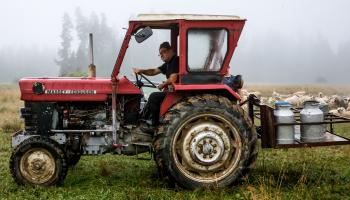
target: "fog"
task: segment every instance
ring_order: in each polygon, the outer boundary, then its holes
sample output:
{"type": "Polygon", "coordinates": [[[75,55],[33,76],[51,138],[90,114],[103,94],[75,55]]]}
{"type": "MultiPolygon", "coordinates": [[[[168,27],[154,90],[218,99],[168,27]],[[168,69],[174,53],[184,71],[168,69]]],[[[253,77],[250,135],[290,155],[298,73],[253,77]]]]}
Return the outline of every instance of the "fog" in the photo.
{"type": "MultiPolygon", "coordinates": [[[[74,26],[76,26],[76,10],[80,9],[82,14],[91,20],[94,14],[101,22],[104,16],[115,40],[111,40],[112,46],[105,43],[95,50],[97,70],[97,75],[109,77],[122,40],[124,36],[128,20],[140,13],[175,13],[237,15],[247,20],[230,65],[232,74],[242,74],[247,83],[272,83],[295,84],[313,83],[350,84],[350,11],[350,2],[345,0],[323,1],[280,0],[258,1],[238,1],[232,0],[214,1],[210,0],[198,1],[166,1],[130,0],[122,4],[118,1],[106,0],[102,1],[82,0],[68,1],[21,0],[5,1],[1,0],[0,25],[1,29],[0,40],[0,82],[16,82],[20,77],[33,76],[47,77],[60,75],[60,68],[55,61],[59,59],[58,52],[62,46],[61,41],[62,25],[64,13],[68,14],[71,18],[74,26]]],[[[135,42],[131,43],[120,73],[131,76],[130,67],[137,67],[156,66],[161,64],[157,51],[159,43],[168,39],[165,34],[156,32],[153,36],[139,47],[135,42]]],[[[79,45],[78,34],[72,31],[72,50],[78,51],[79,45]]],[[[87,68],[88,61],[86,56],[79,57],[75,54],[76,59],[86,59],[79,67],[87,68]]],[[[97,33],[95,44],[102,40],[102,34],[97,33]]]]}

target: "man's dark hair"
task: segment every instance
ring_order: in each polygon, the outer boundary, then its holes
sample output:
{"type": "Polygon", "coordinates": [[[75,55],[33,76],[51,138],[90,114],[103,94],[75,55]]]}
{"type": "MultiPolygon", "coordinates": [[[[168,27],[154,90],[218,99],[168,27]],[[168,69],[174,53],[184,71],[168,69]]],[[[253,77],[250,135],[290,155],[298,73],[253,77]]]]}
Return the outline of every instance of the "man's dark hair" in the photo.
{"type": "Polygon", "coordinates": [[[163,42],[162,44],[161,42],[159,49],[164,48],[168,50],[171,49],[170,43],[168,42],[163,42]]]}

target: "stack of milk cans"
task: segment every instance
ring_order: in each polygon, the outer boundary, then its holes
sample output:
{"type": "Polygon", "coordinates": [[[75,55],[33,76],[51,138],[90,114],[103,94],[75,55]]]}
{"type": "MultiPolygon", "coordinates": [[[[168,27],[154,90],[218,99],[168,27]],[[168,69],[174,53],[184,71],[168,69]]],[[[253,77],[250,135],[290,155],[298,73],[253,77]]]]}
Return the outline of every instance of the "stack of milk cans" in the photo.
{"type": "MultiPolygon", "coordinates": [[[[277,126],[276,132],[277,136],[277,144],[292,144],[295,140],[295,136],[298,131],[299,126],[292,124],[296,122],[294,113],[292,110],[292,106],[287,102],[276,102],[275,105],[274,115],[276,123],[291,123],[291,125],[285,125],[277,126]]],[[[316,101],[305,101],[302,109],[300,112],[300,123],[320,123],[324,122],[325,116],[328,112],[327,106],[323,105],[316,101]]],[[[310,125],[300,125],[300,142],[317,142],[322,140],[325,136],[326,128],[326,124],[314,124],[310,125]]]]}

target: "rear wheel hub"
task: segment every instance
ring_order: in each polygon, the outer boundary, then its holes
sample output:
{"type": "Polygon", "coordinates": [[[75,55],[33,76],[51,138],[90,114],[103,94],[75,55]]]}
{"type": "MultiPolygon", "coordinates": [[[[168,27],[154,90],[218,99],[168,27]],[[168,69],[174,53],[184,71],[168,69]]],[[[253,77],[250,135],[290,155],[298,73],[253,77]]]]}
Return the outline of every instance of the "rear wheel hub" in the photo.
{"type": "Polygon", "coordinates": [[[220,128],[212,125],[202,125],[198,127],[195,127],[195,130],[190,135],[194,135],[191,139],[190,146],[191,158],[204,165],[210,165],[214,163],[219,161],[222,157],[224,152],[224,141],[216,132],[209,130],[212,129],[220,130],[220,128]]]}

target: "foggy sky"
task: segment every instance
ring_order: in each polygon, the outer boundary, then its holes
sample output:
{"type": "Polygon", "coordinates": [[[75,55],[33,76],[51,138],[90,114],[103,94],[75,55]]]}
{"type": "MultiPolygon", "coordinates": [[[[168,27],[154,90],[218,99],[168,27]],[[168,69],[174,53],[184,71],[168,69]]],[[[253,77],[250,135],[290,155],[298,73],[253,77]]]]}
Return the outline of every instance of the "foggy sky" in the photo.
{"type": "MultiPolygon", "coordinates": [[[[337,54],[342,45],[350,42],[350,1],[344,0],[323,1],[301,0],[262,0],[249,1],[245,0],[239,1],[230,0],[220,1],[207,0],[199,1],[178,0],[174,1],[129,0],[124,2],[109,0],[94,1],[90,0],[62,0],[58,1],[36,0],[0,0],[1,11],[0,16],[0,49],[9,47],[14,48],[28,48],[35,46],[43,49],[48,48],[58,49],[60,44],[60,37],[62,18],[64,11],[74,16],[74,11],[78,6],[87,16],[92,12],[106,14],[108,23],[121,34],[126,33],[121,29],[127,26],[128,20],[139,13],[178,13],[201,14],[237,15],[247,20],[233,59],[249,59],[249,53],[245,49],[261,48],[262,53],[274,53],[277,58],[284,51],[264,51],[277,42],[283,43],[287,39],[284,47],[295,52],[300,51],[294,43],[319,39],[329,46],[331,52],[337,54]]],[[[243,61],[237,64],[238,69],[235,71],[244,73],[248,80],[256,80],[264,82],[265,78],[257,76],[255,72],[260,69],[254,64],[260,64],[263,68],[272,65],[268,64],[264,65],[264,58],[272,55],[263,55],[258,63],[243,61]]],[[[308,64],[301,62],[293,65],[274,67],[276,70],[288,67],[299,68],[304,71],[306,66],[319,64],[318,58],[313,58],[315,62],[308,60],[308,64]]],[[[272,78],[266,73],[267,78],[272,82],[284,81],[281,77],[272,78]]],[[[322,69],[319,76],[328,75],[329,69],[322,69]]],[[[57,72],[53,70],[47,75],[53,75],[57,72]]],[[[311,68],[308,73],[317,70],[317,68],[311,68]]],[[[232,60],[231,65],[235,64],[236,60],[232,60]]],[[[307,73],[303,80],[307,79],[307,73]]],[[[295,70],[294,75],[298,74],[295,70]]]]}

